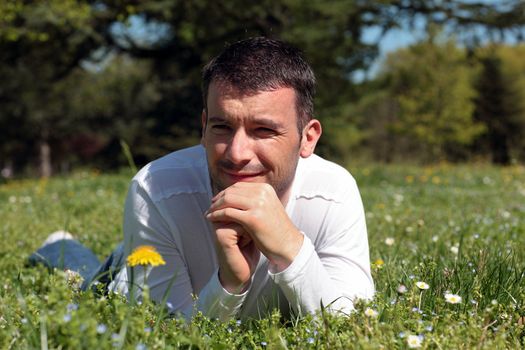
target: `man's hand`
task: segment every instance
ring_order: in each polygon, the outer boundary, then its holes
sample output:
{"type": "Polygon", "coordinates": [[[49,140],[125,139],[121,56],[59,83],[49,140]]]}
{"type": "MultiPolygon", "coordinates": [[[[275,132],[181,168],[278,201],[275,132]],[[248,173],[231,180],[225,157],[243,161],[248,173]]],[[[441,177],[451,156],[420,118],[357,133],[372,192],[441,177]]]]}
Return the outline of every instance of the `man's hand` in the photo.
{"type": "MultiPolygon", "coordinates": [[[[211,206],[206,217],[215,225],[219,223],[234,223],[242,227],[245,232],[250,236],[259,252],[265,255],[272,265],[273,271],[281,271],[290,265],[302,246],[303,236],[290,220],[282,204],[271,186],[263,183],[238,182],[217,194],[212,200],[211,206]]],[[[229,267],[224,270],[237,271],[233,274],[240,280],[245,280],[244,275],[239,274],[240,271],[245,272],[246,268],[240,269],[241,265],[237,254],[229,256],[236,251],[224,248],[232,245],[219,243],[219,247],[223,248],[218,254],[223,255],[222,260],[229,267]]],[[[217,236],[219,242],[224,238],[217,236]]],[[[219,270],[223,270],[223,265],[220,265],[219,270]]],[[[233,233],[227,237],[234,237],[233,233]]],[[[237,239],[244,235],[237,235],[237,239]]]]}
{"type": "Polygon", "coordinates": [[[231,293],[242,293],[250,281],[260,258],[260,253],[251,238],[239,224],[234,223],[214,222],[213,225],[215,230],[217,241],[217,252],[219,264],[219,279],[223,287],[231,293]]]}

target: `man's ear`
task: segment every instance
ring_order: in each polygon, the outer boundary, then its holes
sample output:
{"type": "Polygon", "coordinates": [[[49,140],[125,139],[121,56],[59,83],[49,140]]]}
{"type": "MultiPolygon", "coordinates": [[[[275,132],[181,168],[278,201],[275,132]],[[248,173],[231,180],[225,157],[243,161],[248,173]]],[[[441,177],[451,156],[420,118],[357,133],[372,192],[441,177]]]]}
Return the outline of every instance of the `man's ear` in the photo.
{"type": "Polygon", "coordinates": [[[201,134],[201,140],[200,142],[203,146],[204,144],[204,139],[206,128],[207,120],[207,116],[206,111],[207,110],[203,109],[201,115],[201,123],[202,127],[201,134]]]}
{"type": "Polygon", "coordinates": [[[315,119],[311,119],[303,130],[302,138],[301,143],[300,156],[303,158],[307,158],[313,154],[317,143],[322,133],[322,127],[320,122],[315,119]]]}

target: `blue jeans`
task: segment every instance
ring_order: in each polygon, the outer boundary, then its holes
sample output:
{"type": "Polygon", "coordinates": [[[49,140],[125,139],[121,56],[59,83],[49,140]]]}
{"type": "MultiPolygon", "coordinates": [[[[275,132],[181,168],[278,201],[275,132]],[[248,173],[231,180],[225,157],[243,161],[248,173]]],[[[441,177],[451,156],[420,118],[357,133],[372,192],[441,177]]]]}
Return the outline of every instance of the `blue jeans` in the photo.
{"type": "Polygon", "coordinates": [[[125,264],[125,260],[123,244],[119,244],[116,248],[102,264],[91,250],[75,240],[69,239],[63,239],[44,246],[39,249],[28,258],[30,265],[42,264],[51,269],[55,268],[64,270],[68,269],[79,273],[84,279],[81,289],[86,290],[96,282],[100,283],[105,288],[113,280],[116,275],[125,264]]]}

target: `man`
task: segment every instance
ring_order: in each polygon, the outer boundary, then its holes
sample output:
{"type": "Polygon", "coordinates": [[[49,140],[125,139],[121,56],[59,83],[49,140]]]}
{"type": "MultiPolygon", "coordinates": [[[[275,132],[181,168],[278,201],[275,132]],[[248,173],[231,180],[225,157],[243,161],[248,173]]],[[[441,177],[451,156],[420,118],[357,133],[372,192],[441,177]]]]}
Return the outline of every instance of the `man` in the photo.
{"type": "MultiPolygon", "coordinates": [[[[346,170],[313,154],[322,131],[320,122],[313,118],[314,74],[298,50],[282,42],[263,38],[253,38],[232,44],[203,69],[203,101],[201,145],[174,152],[147,165],[133,178],[126,202],[124,218],[125,254],[142,245],[153,245],[166,261],[164,266],[133,271],[133,283],[142,284],[146,280],[153,300],[161,301],[166,296],[170,311],[190,317],[196,309],[208,316],[226,320],[232,317],[262,317],[276,307],[284,314],[314,312],[323,305],[333,310],[351,311],[355,298],[370,298],[374,291],[370,273],[367,234],[362,204],[355,181],[346,170]]],[[[131,272],[128,267],[119,273],[111,287],[126,293],[131,272]]]]}

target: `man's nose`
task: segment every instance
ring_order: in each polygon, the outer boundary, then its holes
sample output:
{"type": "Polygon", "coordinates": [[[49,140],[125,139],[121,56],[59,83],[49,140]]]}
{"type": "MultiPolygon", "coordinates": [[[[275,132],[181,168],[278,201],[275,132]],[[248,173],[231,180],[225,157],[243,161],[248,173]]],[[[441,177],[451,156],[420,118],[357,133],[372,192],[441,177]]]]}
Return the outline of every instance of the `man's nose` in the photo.
{"type": "Polygon", "coordinates": [[[227,158],[231,161],[236,164],[247,163],[252,159],[254,155],[253,148],[253,140],[248,136],[244,130],[240,129],[235,132],[232,137],[228,146],[227,153],[227,158]]]}

